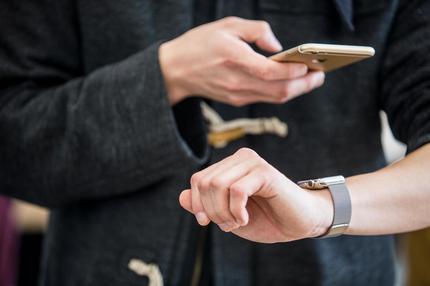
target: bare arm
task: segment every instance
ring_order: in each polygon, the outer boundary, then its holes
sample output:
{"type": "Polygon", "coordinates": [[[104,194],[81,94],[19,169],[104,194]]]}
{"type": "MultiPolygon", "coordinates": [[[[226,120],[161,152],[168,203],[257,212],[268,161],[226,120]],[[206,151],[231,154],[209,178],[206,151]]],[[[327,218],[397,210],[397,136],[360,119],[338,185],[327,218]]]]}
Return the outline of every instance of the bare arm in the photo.
{"type": "MultiPolygon", "coordinates": [[[[400,1],[397,15],[390,33],[383,61],[381,65],[381,91],[380,106],[387,114],[395,136],[407,145],[410,152],[407,157],[397,163],[375,172],[348,178],[347,183],[351,193],[352,205],[352,221],[346,234],[361,235],[372,235],[398,233],[423,228],[430,226],[430,125],[430,68],[429,44],[430,28],[430,2],[423,0],[400,1]]],[[[288,241],[321,235],[328,229],[333,217],[333,208],[329,191],[309,191],[302,189],[278,171],[249,149],[242,149],[231,156],[194,175],[191,180],[191,191],[185,190],[180,197],[181,206],[194,213],[201,224],[207,224],[211,220],[225,230],[254,241],[265,242],[288,241]]]]}
{"type": "Polygon", "coordinates": [[[352,202],[352,218],[350,226],[347,231],[348,234],[361,235],[370,235],[395,233],[411,231],[430,226],[430,144],[427,144],[396,163],[373,173],[365,174],[348,178],[347,183],[350,190],[352,202]]]}
{"type": "Polygon", "coordinates": [[[409,154],[402,160],[392,165],[373,173],[348,178],[348,185],[351,191],[353,207],[352,219],[348,234],[377,234],[403,232],[425,227],[430,225],[430,152],[430,144],[424,145],[430,138],[430,87],[429,52],[430,20],[427,16],[430,11],[430,5],[428,1],[417,0],[413,1],[399,1],[398,12],[388,39],[383,61],[381,65],[381,87],[380,98],[381,108],[386,111],[393,132],[397,139],[407,144],[409,154]]]}
{"type": "MultiPolygon", "coordinates": [[[[237,235],[250,240],[269,243],[294,240],[323,235],[330,226],[333,218],[333,204],[328,190],[310,191],[302,189],[270,165],[250,149],[242,149],[231,156],[195,174],[191,180],[191,190],[186,190],[181,194],[180,202],[183,207],[194,214],[201,225],[206,225],[211,221],[219,225],[222,230],[231,231],[237,235]]],[[[375,172],[348,178],[347,184],[350,189],[352,204],[352,221],[346,233],[356,235],[374,235],[400,233],[430,226],[430,147],[428,143],[397,163],[375,172]]]]}

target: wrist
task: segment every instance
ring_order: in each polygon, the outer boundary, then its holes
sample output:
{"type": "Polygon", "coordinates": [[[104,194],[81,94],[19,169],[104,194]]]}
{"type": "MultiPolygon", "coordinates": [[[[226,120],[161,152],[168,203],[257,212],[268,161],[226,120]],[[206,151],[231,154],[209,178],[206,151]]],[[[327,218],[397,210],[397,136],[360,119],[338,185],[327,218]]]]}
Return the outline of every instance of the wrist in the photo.
{"type": "Polygon", "coordinates": [[[311,194],[314,199],[314,203],[313,208],[315,211],[315,217],[311,231],[309,237],[318,237],[324,235],[330,228],[332,226],[334,214],[334,207],[332,198],[328,188],[320,190],[316,191],[312,191],[306,190],[306,191],[311,193],[311,194]]]}
{"type": "Polygon", "coordinates": [[[174,53],[175,49],[173,45],[172,40],[164,43],[160,45],[159,50],[159,62],[165,85],[168,99],[171,105],[174,105],[185,99],[187,95],[186,91],[181,87],[180,82],[180,76],[174,60],[174,53]]]}

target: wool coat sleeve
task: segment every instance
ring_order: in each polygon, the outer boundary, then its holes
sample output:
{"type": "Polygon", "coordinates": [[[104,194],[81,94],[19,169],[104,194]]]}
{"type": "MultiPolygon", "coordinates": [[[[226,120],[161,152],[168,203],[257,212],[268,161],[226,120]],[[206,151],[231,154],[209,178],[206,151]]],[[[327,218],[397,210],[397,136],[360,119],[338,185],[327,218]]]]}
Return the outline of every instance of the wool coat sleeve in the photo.
{"type": "MultiPolygon", "coordinates": [[[[83,72],[79,31],[72,1],[39,1],[0,1],[0,192],[4,194],[39,204],[54,207],[82,200],[104,198],[124,194],[148,187],[174,175],[177,170],[186,166],[197,166],[204,157],[205,144],[202,135],[191,134],[198,137],[198,142],[189,136],[185,140],[181,135],[176,116],[168,102],[158,61],[158,43],[154,44],[127,58],[87,73],[83,72]]],[[[198,102],[191,101],[178,108],[189,117],[184,119],[189,129],[196,130],[195,122],[200,122],[198,102]]]]}
{"type": "Polygon", "coordinates": [[[407,144],[408,153],[430,142],[430,17],[430,1],[422,0],[408,0],[401,3],[387,42],[387,47],[381,71],[381,101],[382,107],[387,113],[390,124],[396,138],[407,144]]]}

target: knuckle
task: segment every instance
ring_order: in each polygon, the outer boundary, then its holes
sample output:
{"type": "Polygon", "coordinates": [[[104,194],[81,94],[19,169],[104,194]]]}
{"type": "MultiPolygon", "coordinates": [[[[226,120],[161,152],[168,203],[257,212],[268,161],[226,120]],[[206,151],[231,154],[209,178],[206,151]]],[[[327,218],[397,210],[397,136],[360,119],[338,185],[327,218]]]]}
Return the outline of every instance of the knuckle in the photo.
{"type": "Polygon", "coordinates": [[[209,191],[211,187],[211,181],[208,179],[201,179],[198,184],[198,188],[201,193],[204,193],[209,191]]]}
{"type": "Polygon", "coordinates": [[[278,94],[277,99],[284,99],[290,97],[290,96],[292,93],[292,88],[290,84],[289,83],[285,83],[285,85],[283,85],[278,94]]]}
{"type": "Polygon", "coordinates": [[[281,103],[285,103],[290,99],[288,97],[285,97],[278,99],[278,103],[283,104],[281,103]]]}
{"type": "Polygon", "coordinates": [[[238,107],[240,102],[238,101],[240,101],[238,97],[233,95],[227,95],[225,98],[226,100],[230,105],[238,107]]]}
{"type": "Polygon", "coordinates": [[[262,171],[265,171],[268,165],[270,166],[262,157],[258,156],[258,157],[254,159],[256,164],[256,167],[262,171]]]}
{"type": "Polygon", "coordinates": [[[233,215],[237,217],[241,216],[241,211],[243,206],[246,201],[246,192],[243,187],[237,184],[235,184],[231,186],[230,191],[231,202],[235,202],[234,203],[230,203],[230,210],[233,215]]]}
{"type": "Polygon", "coordinates": [[[245,193],[242,187],[236,184],[235,184],[230,187],[230,192],[231,196],[237,198],[241,198],[243,197],[245,193]]]}
{"type": "Polygon", "coordinates": [[[283,95],[285,96],[280,95],[274,99],[275,103],[278,103],[279,104],[287,102],[290,98],[288,95],[283,95]]]}
{"type": "MultiPolygon", "coordinates": [[[[240,91],[241,89],[241,85],[240,81],[234,78],[230,78],[230,79],[225,81],[224,86],[225,90],[230,91],[228,92],[233,92],[240,91]]],[[[233,95],[232,98],[233,99],[234,99],[233,95]]]]}
{"type": "Polygon", "coordinates": [[[271,181],[272,168],[271,167],[269,164],[261,164],[259,168],[259,175],[262,180],[266,182],[269,181],[271,181]]]}
{"type": "Polygon", "coordinates": [[[265,67],[260,67],[255,73],[256,77],[260,79],[265,81],[269,81],[273,79],[273,74],[271,70],[269,68],[265,67]]]}
{"type": "Polygon", "coordinates": [[[213,178],[210,182],[210,187],[216,189],[220,189],[224,187],[225,187],[226,183],[226,180],[224,178],[220,177],[215,177],[217,178],[213,178]]]}
{"type": "Polygon", "coordinates": [[[243,98],[239,97],[234,97],[232,100],[232,105],[236,107],[241,107],[247,104],[247,100],[243,98]]]}
{"type": "Polygon", "coordinates": [[[235,59],[228,55],[226,55],[222,58],[221,62],[221,66],[231,69],[229,68],[236,68],[238,65],[237,61],[235,59]]]}
{"type": "Polygon", "coordinates": [[[270,24],[266,21],[258,21],[259,28],[262,32],[266,32],[270,31],[271,27],[270,29],[270,24]]]}
{"type": "Polygon", "coordinates": [[[196,173],[192,175],[190,179],[190,182],[191,186],[197,186],[200,180],[200,174],[198,173],[196,173]]]}
{"type": "Polygon", "coordinates": [[[262,163],[262,166],[263,174],[267,176],[268,175],[272,174],[273,170],[273,167],[266,162],[265,161],[263,165],[262,163]]]}
{"type": "Polygon", "coordinates": [[[258,174],[256,178],[256,180],[265,184],[266,184],[271,181],[271,174],[270,169],[264,166],[259,166],[261,167],[257,168],[258,174]]]}
{"type": "Polygon", "coordinates": [[[236,153],[237,155],[245,157],[259,157],[257,153],[253,150],[249,148],[245,147],[243,147],[239,149],[236,153]]]}
{"type": "Polygon", "coordinates": [[[232,95],[228,95],[227,94],[226,99],[231,105],[235,105],[233,104],[237,101],[237,97],[232,95]]]}
{"type": "Polygon", "coordinates": [[[283,98],[287,98],[289,97],[289,93],[287,89],[285,88],[281,88],[278,92],[274,97],[275,101],[280,102],[280,100],[285,99],[283,98]]]}
{"type": "Polygon", "coordinates": [[[225,25],[228,26],[234,25],[238,23],[240,19],[239,17],[233,16],[230,16],[226,17],[222,20],[225,25]]]}

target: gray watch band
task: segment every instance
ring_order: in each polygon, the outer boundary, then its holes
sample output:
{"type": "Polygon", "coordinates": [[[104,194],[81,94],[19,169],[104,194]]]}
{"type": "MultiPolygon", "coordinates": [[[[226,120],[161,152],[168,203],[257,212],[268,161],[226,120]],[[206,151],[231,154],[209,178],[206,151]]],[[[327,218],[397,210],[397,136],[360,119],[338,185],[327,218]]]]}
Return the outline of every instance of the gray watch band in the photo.
{"type": "Polygon", "coordinates": [[[331,226],[326,233],[317,238],[322,238],[335,237],[343,234],[348,227],[351,219],[351,202],[348,188],[346,187],[345,180],[344,176],[337,176],[333,177],[330,177],[312,180],[302,181],[298,182],[298,185],[304,188],[312,190],[320,190],[328,187],[333,202],[334,210],[332,225],[331,226]]]}
{"type": "Polygon", "coordinates": [[[333,220],[332,225],[326,234],[322,235],[321,238],[335,237],[343,234],[348,227],[351,219],[351,202],[349,192],[344,182],[339,184],[328,185],[329,190],[333,201],[334,209],[333,220]]]}

